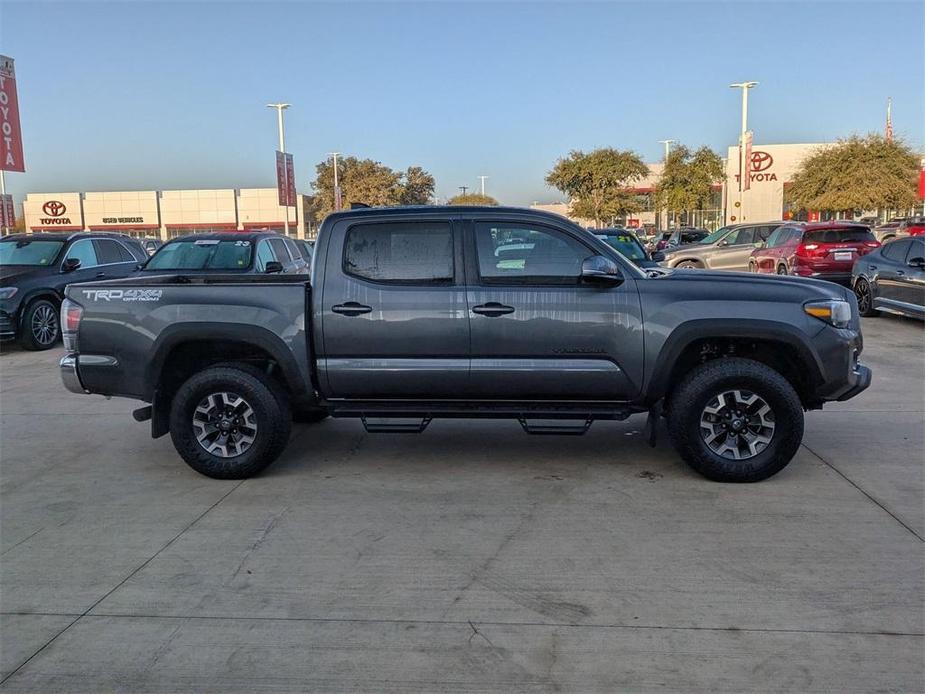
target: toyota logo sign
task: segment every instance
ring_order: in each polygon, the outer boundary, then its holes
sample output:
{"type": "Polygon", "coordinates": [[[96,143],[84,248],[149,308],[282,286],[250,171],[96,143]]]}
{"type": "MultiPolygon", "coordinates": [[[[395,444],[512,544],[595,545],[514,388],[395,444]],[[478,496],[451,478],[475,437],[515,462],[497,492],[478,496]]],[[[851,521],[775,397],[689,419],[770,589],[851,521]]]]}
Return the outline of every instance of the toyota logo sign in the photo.
{"type": "Polygon", "coordinates": [[[66,211],[66,207],[64,203],[55,200],[51,200],[44,203],[42,207],[43,212],[51,217],[61,217],[66,211]]]}
{"type": "Polygon", "coordinates": [[[751,171],[754,173],[762,172],[770,168],[773,163],[773,158],[769,153],[762,151],[753,151],[750,158],[751,171]]]}

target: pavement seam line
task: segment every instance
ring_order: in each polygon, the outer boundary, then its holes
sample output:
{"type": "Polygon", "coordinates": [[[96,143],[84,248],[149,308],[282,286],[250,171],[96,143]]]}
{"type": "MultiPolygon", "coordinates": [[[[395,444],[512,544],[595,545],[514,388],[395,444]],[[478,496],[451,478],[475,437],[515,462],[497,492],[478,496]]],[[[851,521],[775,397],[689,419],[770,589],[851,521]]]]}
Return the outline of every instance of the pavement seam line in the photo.
{"type": "Polygon", "coordinates": [[[204,517],[226,499],[235,491],[247,481],[241,480],[233,487],[188,524],[150,557],[132,571],[114,587],[97,600],[50,639],[17,667],[0,680],[0,686],[10,679],[76,623],[88,615],[88,613],[117,590],[170,546],[204,517]]]}
{"type": "MultiPolygon", "coordinates": [[[[643,624],[592,624],[545,622],[506,622],[478,620],[477,624],[481,626],[504,627],[532,627],[598,629],[703,631],[745,633],[779,633],[831,635],[888,636],[925,638],[925,632],[869,631],[842,629],[798,629],[776,628],[649,625],[643,624]]],[[[94,613],[85,617],[89,619],[162,619],[200,621],[306,622],[315,623],[376,624],[416,624],[466,626],[472,627],[475,623],[471,620],[363,618],[284,617],[181,615],[94,613]]]]}
{"type": "Polygon", "coordinates": [[[925,539],[919,533],[886,507],[886,506],[861,487],[844,473],[827,460],[817,453],[804,442],[800,445],[822,462],[836,473],[867,498],[891,517],[904,528],[922,542],[925,542],[925,539]]]}

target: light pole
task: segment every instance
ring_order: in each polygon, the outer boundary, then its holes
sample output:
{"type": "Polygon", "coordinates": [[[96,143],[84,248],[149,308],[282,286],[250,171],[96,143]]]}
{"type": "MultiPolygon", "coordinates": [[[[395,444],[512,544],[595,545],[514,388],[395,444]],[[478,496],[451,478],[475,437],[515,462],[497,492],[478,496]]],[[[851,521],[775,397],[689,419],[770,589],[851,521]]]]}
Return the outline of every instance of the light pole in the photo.
{"type": "Polygon", "coordinates": [[[483,197],[485,194],[485,180],[489,177],[485,175],[481,175],[477,177],[480,179],[481,193],[483,197]]]}
{"type": "Polygon", "coordinates": [[[739,215],[740,219],[736,221],[745,221],[744,198],[744,194],[746,178],[749,174],[748,168],[749,162],[745,162],[745,149],[747,129],[748,95],[749,90],[759,84],[757,81],[745,81],[747,82],[734,83],[729,85],[730,88],[738,88],[742,90],[741,125],[739,144],[739,215]]]}
{"type": "Polygon", "coordinates": [[[465,196],[468,189],[468,186],[460,186],[458,187],[461,192],[461,196],[465,196]]]}
{"type": "MultiPolygon", "coordinates": [[[[285,153],[284,127],[283,116],[283,111],[291,106],[291,104],[285,103],[273,103],[267,105],[267,107],[276,109],[277,113],[278,129],[279,151],[285,153]]],[[[289,207],[287,199],[285,207],[285,212],[284,231],[287,238],[289,234],[289,207]]]]}
{"type": "Polygon", "coordinates": [[[330,155],[333,160],[334,195],[334,207],[335,211],[339,211],[342,203],[342,199],[339,188],[338,170],[337,163],[337,156],[341,153],[335,152],[331,152],[330,155]]]}
{"type": "MultiPolygon", "coordinates": [[[[664,145],[665,151],[664,163],[667,166],[669,156],[670,152],[670,145],[677,141],[673,139],[659,140],[658,142],[664,145]]],[[[667,208],[665,211],[665,227],[667,227],[669,222],[668,217],[669,214],[667,208]]],[[[664,175],[664,169],[663,172],[664,175]]]]}

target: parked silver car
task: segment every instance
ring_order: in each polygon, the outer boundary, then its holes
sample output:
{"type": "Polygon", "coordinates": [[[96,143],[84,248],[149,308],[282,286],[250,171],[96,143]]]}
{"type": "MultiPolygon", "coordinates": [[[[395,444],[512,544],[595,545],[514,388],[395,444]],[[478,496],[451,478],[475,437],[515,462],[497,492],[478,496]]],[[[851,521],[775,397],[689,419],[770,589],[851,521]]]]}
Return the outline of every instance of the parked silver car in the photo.
{"type": "Polygon", "coordinates": [[[722,227],[697,243],[681,246],[666,253],[666,258],[662,265],[673,268],[695,268],[740,271],[747,271],[750,254],[757,245],[764,243],[773,231],[783,224],[783,222],[766,222],[758,224],[739,224],[722,227]]]}

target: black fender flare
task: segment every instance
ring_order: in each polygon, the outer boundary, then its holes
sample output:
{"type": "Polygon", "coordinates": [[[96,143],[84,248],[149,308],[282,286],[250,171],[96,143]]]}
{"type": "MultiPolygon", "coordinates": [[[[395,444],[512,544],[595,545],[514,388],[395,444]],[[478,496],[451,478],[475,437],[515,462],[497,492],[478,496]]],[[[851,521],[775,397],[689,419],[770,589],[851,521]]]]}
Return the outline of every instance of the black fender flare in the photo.
{"type": "Polygon", "coordinates": [[[685,349],[696,341],[705,339],[748,338],[784,344],[791,348],[805,369],[811,383],[822,383],[824,379],[824,369],[819,356],[806,333],[788,323],[759,319],[708,318],[686,321],[675,328],[663,345],[650,372],[651,376],[645,390],[646,403],[654,403],[666,395],[670,387],[669,380],[674,366],[685,349]]]}
{"type": "Polygon", "coordinates": [[[165,435],[169,429],[169,402],[165,394],[159,392],[158,388],[165,362],[172,351],[183,344],[216,340],[225,340],[260,348],[269,354],[279,366],[286,382],[293,392],[294,400],[298,400],[299,391],[307,389],[311,392],[311,385],[304,383],[294,356],[283,340],[269,330],[257,326],[223,323],[198,322],[169,326],[159,336],[152,349],[153,357],[145,370],[144,383],[147,401],[152,402],[151,432],[153,439],[165,435]]]}
{"type": "Polygon", "coordinates": [[[258,326],[217,322],[196,322],[172,325],[164,329],[157,339],[152,348],[153,357],[147,366],[144,379],[146,393],[152,397],[161,379],[162,370],[169,354],[176,348],[183,344],[219,340],[234,342],[259,348],[268,353],[278,365],[289,387],[296,392],[302,389],[311,388],[310,384],[304,383],[297,363],[291,350],[281,338],[267,329],[258,326]]]}

